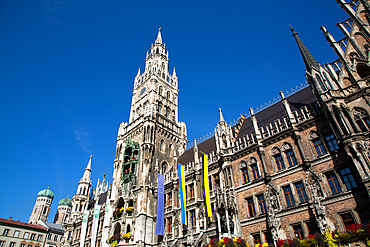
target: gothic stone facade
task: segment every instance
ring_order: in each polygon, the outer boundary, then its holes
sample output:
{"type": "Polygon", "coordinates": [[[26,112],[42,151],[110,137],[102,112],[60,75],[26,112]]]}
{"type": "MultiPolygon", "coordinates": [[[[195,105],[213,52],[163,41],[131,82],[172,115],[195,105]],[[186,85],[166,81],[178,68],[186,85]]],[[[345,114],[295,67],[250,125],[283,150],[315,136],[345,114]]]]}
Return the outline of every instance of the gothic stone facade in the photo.
{"type": "Polygon", "coordinates": [[[302,238],[311,233],[328,229],[344,230],[346,226],[353,223],[368,222],[370,218],[368,189],[370,185],[369,151],[370,111],[369,91],[370,79],[369,57],[370,29],[370,0],[350,1],[338,0],[339,5],[349,14],[349,19],[338,24],[345,37],[338,42],[323,26],[322,31],[338,56],[338,60],[324,65],[318,64],[292,27],[292,32],[303,58],[306,68],[306,75],[309,86],[289,96],[280,92],[280,101],[256,113],[251,108],[249,117],[242,115],[235,127],[228,125],[219,111],[220,119],[216,126],[214,136],[186,150],[186,124],[178,121],[178,80],[175,70],[170,74],[168,64],[168,52],[163,44],[160,31],[147,56],[144,72],[139,70],[135,78],[129,122],[121,123],[118,133],[112,188],[105,215],[102,246],[108,246],[107,240],[110,235],[131,233],[131,238],[118,244],[124,246],[198,246],[207,242],[211,237],[238,236],[248,239],[249,243],[276,242],[278,238],[302,238]],[[157,188],[157,173],[165,175],[165,235],[159,237],[155,235],[157,188]],[[208,154],[212,218],[205,217],[201,174],[201,153],[208,154]],[[185,229],[181,223],[177,163],[185,165],[188,225],[185,229]],[[134,206],[134,212],[117,217],[112,216],[113,209],[134,206]]]}

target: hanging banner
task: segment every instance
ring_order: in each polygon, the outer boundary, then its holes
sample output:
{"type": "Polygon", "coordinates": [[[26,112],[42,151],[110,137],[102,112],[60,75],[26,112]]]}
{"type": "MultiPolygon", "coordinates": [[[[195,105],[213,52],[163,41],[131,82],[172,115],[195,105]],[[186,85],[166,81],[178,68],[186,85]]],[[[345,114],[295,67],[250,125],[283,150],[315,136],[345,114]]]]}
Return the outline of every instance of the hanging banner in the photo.
{"type": "Polygon", "coordinates": [[[91,243],[91,247],[95,247],[96,242],[97,230],[99,223],[99,217],[101,205],[96,204],[94,208],[93,221],[92,230],[91,243]]]}
{"type": "Polygon", "coordinates": [[[158,184],[157,203],[157,216],[156,229],[155,234],[158,235],[164,235],[164,176],[160,174],[158,174],[158,184]]]}
{"type": "Polygon", "coordinates": [[[204,199],[206,212],[206,216],[212,218],[212,213],[210,201],[209,181],[208,172],[208,158],[206,154],[203,154],[202,171],[204,194],[204,199]]]}
{"type": "Polygon", "coordinates": [[[184,166],[178,164],[179,184],[180,195],[181,203],[181,208],[182,220],[182,224],[187,225],[186,206],[186,199],[185,180],[185,173],[184,166]]]}
{"type": "Polygon", "coordinates": [[[80,247],[84,247],[85,238],[86,234],[88,218],[89,214],[89,211],[88,210],[84,210],[82,218],[81,232],[80,243],[80,247]]]}

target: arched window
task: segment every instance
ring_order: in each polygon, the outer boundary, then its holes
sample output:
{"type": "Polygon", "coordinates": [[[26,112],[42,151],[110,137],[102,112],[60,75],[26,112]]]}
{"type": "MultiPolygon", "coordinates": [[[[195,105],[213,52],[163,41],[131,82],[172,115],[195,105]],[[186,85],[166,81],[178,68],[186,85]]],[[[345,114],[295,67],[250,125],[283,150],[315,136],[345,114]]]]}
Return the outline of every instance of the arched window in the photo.
{"type": "Polygon", "coordinates": [[[164,175],[167,170],[167,164],[168,163],[164,162],[162,164],[161,170],[161,174],[164,175]]]}
{"type": "Polygon", "coordinates": [[[244,184],[249,183],[250,181],[249,177],[248,168],[247,164],[243,161],[240,163],[240,167],[242,178],[243,185],[244,184]]]}
{"type": "Polygon", "coordinates": [[[369,117],[366,111],[362,109],[358,108],[356,108],[355,110],[354,108],[353,114],[355,121],[359,128],[363,131],[368,131],[370,128],[370,122],[369,117]]]}
{"type": "Polygon", "coordinates": [[[34,212],[35,214],[37,211],[37,207],[36,205],[34,212]]]}
{"type": "Polygon", "coordinates": [[[258,169],[257,160],[255,158],[251,158],[250,161],[250,165],[249,165],[253,179],[256,180],[260,178],[259,170],[258,169]]]}
{"type": "Polygon", "coordinates": [[[167,95],[166,96],[169,101],[170,99],[170,91],[167,91],[167,95]]]}
{"type": "Polygon", "coordinates": [[[119,209],[123,207],[124,207],[124,201],[122,197],[121,196],[118,200],[117,204],[116,209],[118,208],[119,209]]]}
{"type": "Polygon", "coordinates": [[[167,118],[170,118],[170,110],[167,106],[166,109],[166,113],[165,113],[167,118]]]}
{"type": "Polygon", "coordinates": [[[227,148],[227,144],[226,137],[225,135],[222,135],[222,148],[225,149],[227,148]]]}
{"type": "Polygon", "coordinates": [[[86,190],[86,188],[83,188],[83,193],[85,196],[86,190]]]}
{"type": "Polygon", "coordinates": [[[164,140],[161,140],[160,145],[160,151],[163,152],[164,152],[165,148],[164,145],[165,147],[164,142],[164,140]]]}
{"type": "Polygon", "coordinates": [[[286,168],[284,163],[283,158],[279,149],[278,148],[274,148],[272,151],[273,155],[278,171],[283,170],[286,168]]]}
{"type": "Polygon", "coordinates": [[[159,86],[159,95],[161,95],[162,97],[163,93],[163,87],[161,86],[159,86]]]}
{"type": "Polygon", "coordinates": [[[314,147],[316,153],[318,157],[323,155],[326,154],[326,151],[323,144],[321,139],[317,133],[318,132],[312,131],[309,136],[309,138],[311,141],[314,147]]]}
{"type": "Polygon", "coordinates": [[[290,144],[286,143],[283,146],[284,154],[285,152],[286,159],[288,163],[289,167],[295,166],[297,164],[295,156],[292,148],[290,144]]]}
{"type": "Polygon", "coordinates": [[[44,207],[43,214],[45,215],[47,212],[47,207],[44,207]]]}
{"type": "Polygon", "coordinates": [[[169,155],[171,156],[175,155],[173,153],[173,146],[171,143],[169,146],[169,155]]]}
{"type": "Polygon", "coordinates": [[[112,235],[120,236],[121,232],[120,234],[121,230],[121,226],[120,223],[117,223],[115,226],[114,230],[114,234],[112,235]]]}

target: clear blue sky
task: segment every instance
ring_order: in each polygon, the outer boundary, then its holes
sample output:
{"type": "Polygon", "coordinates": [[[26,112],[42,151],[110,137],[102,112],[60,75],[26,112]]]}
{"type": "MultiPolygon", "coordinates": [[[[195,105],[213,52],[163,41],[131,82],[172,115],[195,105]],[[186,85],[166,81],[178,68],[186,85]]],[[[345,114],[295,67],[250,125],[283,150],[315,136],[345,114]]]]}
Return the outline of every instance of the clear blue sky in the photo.
{"type": "Polygon", "coordinates": [[[128,120],[133,80],[139,67],[143,68],[145,55],[156,37],[158,28],[162,26],[162,36],[170,55],[170,67],[175,67],[179,80],[179,119],[187,123],[189,141],[200,137],[213,130],[218,120],[218,107],[222,108],[225,119],[230,122],[248,111],[249,107],[256,107],[278,96],[278,91],[285,91],[305,82],[303,61],[289,29],[289,24],[293,25],[303,41],[318,61],[324,63],[333,61],[337,58],[319,29],[323,24],[338,40],[343,37],[335,24],[348,18],[335,0],[323,1],[318,0],[306,1],[217,1],[188,1],[68,0],[2,0],[0,6],[0,127],[2,131],[0,140],[1,190],[0,218],[8,217],[27,222],[39,191],[49,186],[55,195],[49,221],[53,220],[58,201],[68,195],[72,197],[92,153],[92,178],[94,187],[98,177],[106,173],[111,183],[117,131],[120,123],[128,120]]]}

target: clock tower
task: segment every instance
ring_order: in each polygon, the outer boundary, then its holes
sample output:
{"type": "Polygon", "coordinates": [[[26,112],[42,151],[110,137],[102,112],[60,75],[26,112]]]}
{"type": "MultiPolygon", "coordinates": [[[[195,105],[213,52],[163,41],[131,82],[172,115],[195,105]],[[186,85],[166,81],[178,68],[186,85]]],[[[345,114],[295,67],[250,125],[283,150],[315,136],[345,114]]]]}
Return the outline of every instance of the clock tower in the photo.
{"type": "Polygon", "coordinates": [[[119,233],[122,235],[130,232],[131,236],[129,242],[142,246],[146,244],[154,244],[158,241],[155,235],[157,188],[157,174],[159,173],[165,176],[165,180],[177,175],[177,159],[186,149],[187,138],[186,123],[178,121],[178,78],[174,68],[171,75],[169,65],[169,53],[162,40],[161,29],[159,29],[155,43],[151,45],[150,52],[146,52],[145,69],[141,72],[140,67],[136,76],[135,76],[129,120],[121,123],[118,132],[114,168],[111,206],[113,210],[131,207],[135,208],[132,213],[125,213],[111,218],[111,235],[119,233]]]}

